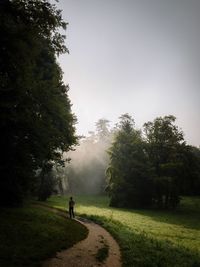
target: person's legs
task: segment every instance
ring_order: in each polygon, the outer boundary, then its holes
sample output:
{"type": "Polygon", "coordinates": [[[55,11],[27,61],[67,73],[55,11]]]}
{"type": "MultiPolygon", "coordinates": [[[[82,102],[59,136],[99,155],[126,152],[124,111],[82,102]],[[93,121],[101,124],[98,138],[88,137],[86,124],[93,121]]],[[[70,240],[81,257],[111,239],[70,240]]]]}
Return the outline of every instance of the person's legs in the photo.
{"type": "Polygon", "coordinates": [[[71,219],[72,217],[72,208],[70,206],[69,211],[69,215],[71,219]]]}
{"type": "Polygon", "coordinates": [[[75,218],[74,211],[73,207],[72,209],[72,214],[73,218],[75,218]]]}

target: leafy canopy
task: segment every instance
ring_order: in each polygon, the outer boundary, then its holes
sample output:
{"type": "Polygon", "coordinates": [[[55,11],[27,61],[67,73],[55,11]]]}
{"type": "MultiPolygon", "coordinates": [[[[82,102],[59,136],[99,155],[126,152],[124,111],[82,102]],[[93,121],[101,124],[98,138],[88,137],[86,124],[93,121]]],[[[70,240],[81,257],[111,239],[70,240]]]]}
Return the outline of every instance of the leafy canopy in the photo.
{"type": "Polygon", "coordinates": [[[74,126],[76,119],[71,110],[71,105],[68,95],[68,87],[62,82],[62,71],[57,63],[56,56],[60,54],[68,51],[64,44],[64,37],[60,32],[60,28],[66,29],[66,23],[62,20],[61,11],[45,0],[7,0],[1,1],[0,8],[0,32],[1,36],[0,57],[0,94],[1,98],[0,107],[0,114],[1,144],[3,159],[1,162],[1,181],[1,203],[17,203],[21,201],[26,192],[30,191],[33,185],[35,179],[35,172],[38,168],[42,168],[47,164],[58,162],[62,163],[62,152],[70,149],[73,144],[76,143],[75,130],[74,126]]]}

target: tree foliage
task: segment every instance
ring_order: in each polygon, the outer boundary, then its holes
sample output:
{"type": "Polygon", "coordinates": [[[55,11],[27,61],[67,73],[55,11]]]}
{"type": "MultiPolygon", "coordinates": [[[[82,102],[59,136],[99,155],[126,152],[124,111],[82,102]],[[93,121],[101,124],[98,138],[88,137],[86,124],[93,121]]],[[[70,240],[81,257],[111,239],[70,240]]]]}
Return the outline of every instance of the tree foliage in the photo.
{"type": "Polygon", "coordinates": [[[181,132],[175,124],[176,117],[169,115],[171,116],[160,117],[156,118],[153,122],[149,122],[144,124],[144,128],[146,143],[146,148],[149,158],[149,160],[154,168],[156,177],[154,180],[154,200],[157,206],[162,207],[168,208],[169,206],[174,207],[178,204],[179,200],[180,190],[180,182],[182,171],[183,161],[182,163],[181,157],[185,144],[182,131],[181,132]]]}
{"type": "Polygon", "coordinates": [[[129,114],[125,114],[120,117],[119,128],[118,132],[117,132],[113,143],[109,151],[110,159],[110,164],[107,170],[107,174],[109,182],[107,189],[110,195],[111,199],[111,205],[121,207],[138,207],[149,206],[151,203],[151,197],[148,190],[151,185],[151,178],[150,171],[148,163],[148,159],[144,151],[144,146],[141,134],[141,132],[135,129],[134,125],[134,121],[129,114]]]}
{"type": "Polygon", "coordinates": [[[107,172],[108,182],[108,189],[111,199],[110,204],[114,206],[131,207],[146,207],[173,208],[177,206],[179,202],[181,193],[192,194],[197,193],[200,183],[199,175],[200,165],[200,154],[199,149],[186,145],[183,137],[183,133],[175,124],[176,117],[172,116],[158,117],[152,122],[148,122],[144,124],[143,133],[135,129],[133,120],[130,115],[125,114],[120,117],[120,121],[118,125],[118,129],[113,143],[109,150],[110,162],[107,172]]]}
{"type": "Polygon", "coordinates": [[[200,149],[196,147],[188,145],[186,146],[185,147],[184,152],[182,155],[182,163],[183,161],[182,170],[182,174],[180,187],[180,191],[182,195],[199,195],[200,193],[200,149]]]}
{"type": "Polygon", "coordinates": [[[0,8],[0,32],[1,36],[0,57],[0,91],[1,97],[0,110],[1,145],[3,157],[0,167],[1,169],[0,191],[1,204],[8,204],[19,203],[23,198],[26,192],[30,191],[35,178],[35,172],[49,162],[62,162],[62,151],[67,151],[76,141],[74,124],[77,121],[71,111],[71,104],[67,93],[69,88],[62,82],[62,72],[56,60],[56,55],[68,51],[64,44],[64,37],[59,32],[59,28],[65,28],[66,24],[62,19],[60,10],[45,0],[34,0],[30,1],[26,0],[1,1],[0,8]]]}

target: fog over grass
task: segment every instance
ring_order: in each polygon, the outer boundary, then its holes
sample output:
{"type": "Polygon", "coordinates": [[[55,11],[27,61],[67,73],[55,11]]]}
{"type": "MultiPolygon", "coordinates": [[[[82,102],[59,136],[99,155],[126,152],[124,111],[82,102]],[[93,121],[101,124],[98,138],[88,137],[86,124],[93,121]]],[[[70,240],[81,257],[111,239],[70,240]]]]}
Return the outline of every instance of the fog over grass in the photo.
{"type": "Polygon", "coordinates": [[[109,121],[103,118],[98,120],[95,124],[96,128],[94,132],[89,132],[89,136],[84,136],[79,140],[79,144],[75,147],[73,151],[68,152],[65,156],[70,159],[70,163],[65,165],[63,176],[65,182],[65,192],[87,194],[96,194],[105,193],[106,184],[106,170],[108,166],[109,162],[108,149],[110,148],[113,137],[113,129],[110,130],[109,121]]]}
{"type": "Polygon", "coordinates": [[[68,155],[71,159],[70,164],[66,168],[66,173],[68,178],[69,184],[69,190],[72,193],[86,193],[95,194],[104,192],[105,188],[105,171],[107,167],[108,163],[108,155],[106,151],[108,148],[108,144],[101,142],[96,142],[93,140],[88,138],[87,140],[83,140],[80,145],[76,147],[76,150],[69,153],[68,155]]]}

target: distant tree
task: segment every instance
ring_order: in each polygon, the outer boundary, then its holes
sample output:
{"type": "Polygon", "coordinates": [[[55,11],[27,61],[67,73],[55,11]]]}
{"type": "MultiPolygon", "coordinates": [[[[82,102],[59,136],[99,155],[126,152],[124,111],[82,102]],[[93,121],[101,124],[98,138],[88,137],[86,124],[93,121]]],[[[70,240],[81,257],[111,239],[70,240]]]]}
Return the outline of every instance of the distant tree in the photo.
{"type": "Polygon", "coordinates": [[[96,123],[96,129],[97,135],[99,139],[99,140],[106,141],[106,139],[108,139],[110,135],[109,127],[109,123],[110,121],[106,119],[99,119],[96,123]]]}
{"type": "Polygon", "coordinates": [[[182,195],[200,195],[200,149],[196,147],[187,145],[182,152],[182,163],[183,161],[182,168],[181,181],[180,190],[182,195]]]}
{"type": "Polygon", "coordinates": [[[107,167],[108,161],[108,156],[106,152],[111,143],[112,138],[109,125],[109,121],[106,119],[101,119],[96,122],[96,127],[95,131],[90,131],[88,136],[81,139],[79,144],[74,151],[69,152],[69,156],[71,159],[70,165],[66,165],[66,176],[68,179],[69,191],[84,194],[94,194],[105,193],[106,179],[105,171],[107,167]]]}
{"type": "Polygon", "coordinates": [[[110,162],[109,166],[107,170],[108,181],[108,185],[107,189],[111,198],[110,205],[120,207],[147,207],[151,205],[152,180],[150,167],[148,161],[147,157],[144,150],[144,144],[142,139],[141,132],[135,129],[134,125],[134,121],[129,114],[124,114],[120,117],[120,121],[118,125],[118,132],[117,132],[113,143],[108,152],[110,156],[110,162]]]}
{"type": "Polygon", "coordinates": [[[182,131],[181,132],[175,124],[176,118],[171,115],[170,116],[160,117],[156,118],[153,122],[148,122],[144,124],[144,129],[146,140],[146,150],[153,168],[155,169],[154,190],[154,200],[156,205],[162,208],[175,207],[179,202],[180,189],[182,169],[183,165],[182,159],[182,155],[185,144],[182,131]]]}
{"type": "Polygon", "coordinates": [[[0,105],[0,123],[1,137],[0,141],[2,158],[0,165],[1,172],[0,187],[0,204],[19,204],[27,192],[31,191],[36,171],[43,168],[45,162],[50,165],[53,162],[62,163],[62,155],[63,151],[68,151],[76,141],[74,124],[77,121],[71,111],[71,104],[67,94],[68,90],[68,86],[64,85],[62,81],[62,72],[56,61],[56,55],[68,51],[64,44],[64,37],[59,33],[59,28],[66,28],[66,23],[62,20],[61,13],[56,7],[45,0],[35,0],[31,1],[25,0],[10,0],[0,2],[0,33],[1,37],[0,56],[0,94],[1,98],[0,105]]]}

